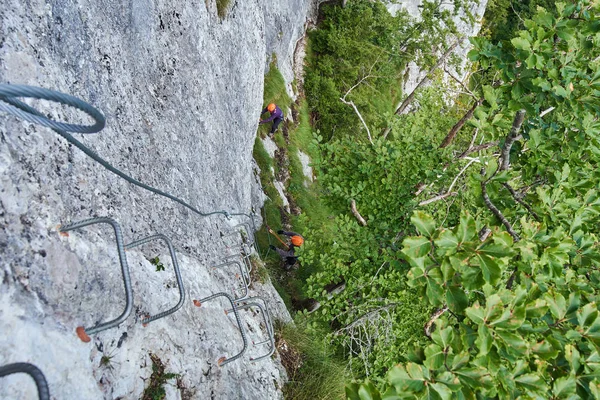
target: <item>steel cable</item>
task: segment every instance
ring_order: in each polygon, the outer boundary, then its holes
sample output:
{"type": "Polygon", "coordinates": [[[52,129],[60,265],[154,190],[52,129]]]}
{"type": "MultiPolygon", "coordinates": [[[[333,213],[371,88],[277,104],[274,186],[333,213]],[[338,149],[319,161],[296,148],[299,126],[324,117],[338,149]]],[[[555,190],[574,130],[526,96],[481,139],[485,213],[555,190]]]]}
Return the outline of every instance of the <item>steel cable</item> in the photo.
{"type": "Polygon", "coordinates": [[[168,193],[145,184],[124,173],[110,164],[85,145],[76,139],[67,132],[88,133],[97,133],[105,127],[105,118],[96,108],[76,97],[48,89],[23,85],[0,84],[0,110],[19,117],[31,122],[45,126],[52,129],[95,161],[114,174],[137,186],[174,201],[189,209],[199,215],[205,217],[218,214],[226,216],[245,216],[250,218],[255,232],[254,215],[240,212],[232,213],[223,210],[208,212],[203,212],[184,201],[168,193]],[[97,122],[93,125],[87,126],[54,121],[47,118],[36,109],[16,99],[16,97],[23,97],[49,100],[74,107],[86,113],[97,122]]]}
{"type": "Polygon", "coordinates": [[[27,363],[14,363],[12,364],[8,364],[0,367],[0,377],[2,377],[16,373],[25,373],[32,377],[37,387],[38,395],[39,400],[50,400],[50,394],[48,386],[46,379],[44,375],[40,369],[34,365],[27,363]]]}

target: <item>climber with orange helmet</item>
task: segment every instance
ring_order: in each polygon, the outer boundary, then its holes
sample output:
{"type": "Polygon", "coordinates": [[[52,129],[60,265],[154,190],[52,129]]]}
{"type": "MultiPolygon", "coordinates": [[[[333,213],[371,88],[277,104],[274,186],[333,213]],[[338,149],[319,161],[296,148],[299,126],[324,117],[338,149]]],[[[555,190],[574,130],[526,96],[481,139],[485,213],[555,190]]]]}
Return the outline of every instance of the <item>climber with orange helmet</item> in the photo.
{"type": "Polygon", "coordinates": [[[290,239],[290,244],[288,245],[283,244],[288,247],[288,250],[279,249],[272,245],[270,247],[271,249],[276,251],[280,256],[280,257],[286,261],[286,269],[290,268],[295,264],[297,260],[297,256],[295,256],[295,248],[302,246],[304,242],[304,238],[300,234],[295,232],[289,231],[278,230],[277,234],[288,236],[290,239]]]}
{"type": "Polygon", "coordinates": [[[279,125],[283,120],[283,113],[281,109],[274,103],[270,103],[261,113],[261,115],[267,112],[270,112],[270,117],[265,120],[259,119],[259,124],[267,123],[273,121],[272,127],[270,133],[271,137],[275,132],[279,125]]]}

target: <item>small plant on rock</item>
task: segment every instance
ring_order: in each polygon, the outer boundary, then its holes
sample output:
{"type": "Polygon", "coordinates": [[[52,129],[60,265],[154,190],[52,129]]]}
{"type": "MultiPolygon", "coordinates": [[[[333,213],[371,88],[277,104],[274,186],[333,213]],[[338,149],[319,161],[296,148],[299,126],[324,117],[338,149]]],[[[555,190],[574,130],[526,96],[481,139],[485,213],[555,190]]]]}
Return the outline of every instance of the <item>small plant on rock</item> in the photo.
{"type": "Polygon", "coordinates": [[[158,356],[150,353],[149,355],[152,362],[152,374],[150,377],[150,382],[148,386],[145,390],[141,399],[142,400],[161,400],[165,399],[166,393],[164,386],[168,380],[175,378],[181,378],[180,374],[165,372],[165,366],[158,356]]]}
{"type": "Polygon", "coordinates": [[[158,256],[155,257],[149,260],[151,264],[155,265],[156,267],[156,271],[164,271],[165,269],[164,265],[160,260],[158,256]]]}

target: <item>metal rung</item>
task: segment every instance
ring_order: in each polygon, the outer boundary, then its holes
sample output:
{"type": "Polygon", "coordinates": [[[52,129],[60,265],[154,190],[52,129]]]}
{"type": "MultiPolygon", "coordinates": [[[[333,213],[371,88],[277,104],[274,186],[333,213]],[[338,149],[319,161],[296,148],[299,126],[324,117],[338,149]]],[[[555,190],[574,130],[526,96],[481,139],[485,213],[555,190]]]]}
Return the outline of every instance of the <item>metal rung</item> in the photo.
{"type": "Polygon", "coordinates": [[[143,326],[153,321],[157,320],[173,313],[182,307],[185,301],[185,293],[183,284],[175,251],[173,246],[169,238],[163,234],[157,234],[143,238],[125,245],[125,249],[128,250],[147,243],[153,240],[163,240],[168,246],[172,262],[174,269],[179,291],[179,302],[173,307],[165,311],[159,313],[153,316],[149,316],[142,321],[143,326]]]}
{"type": "Polygon", "coordinates": [[[119,257],[125,291],[125,308],[119,317],[113,320],[103,323],[99,323],[95,326],[91,328],[77,327],[76,331],[80,339],[85,342],[89,342],[91,339],[89,335],[118,326],[127,319],[132,310],[132,301],[133,297],[128,266],[123,243],[121,229],[118,223],[113,219],[106,217],[98,217],[68,224],[59,228],[59,232],[64,234],[69,231],[95,224],[104,223],[111,225],[114,231],[117,249],[119,257]]]}
{"type": "Polygon", "coordinates": [[[235,297],[234,300],[237,301],[244,299],[248,296],[248,291],[249,283],[247,273],[241,263],[237,261],[233,260],[231,261],[227,261],[221,264],[217,265],[212,268],[216,269],[219,268],[223,268],[232,265],[237,265],[240,272],[240,276],[242,281],[242,287],[234,290],[234,294],[238,290],[242,290],[244,294],[240,297],[235,297]]]}
{"type": "MultiPolygon", "coordinates": [[[[272,325],[272,321],[269,312],[267,302],[263,298],[259,297],[252,297],[240,301],[236,301],[236,306],[238,310],[243,309],[248,309],[252,307],[256,307],[259,308],[263,316],[267,332],[268,339],[260,342],[253,342],[254,346],[265,344],[269,344],[269,351],[265,354],[255,358],[250,358],[251,361],[257,361],[269,357],[274,353],[275,349],[274,330],[272,325]],[[264,306],[258,302],[258,301],[262,301],[264,304],[264,306]]],[[[229,313],[234,310],[228,310],[229,313]]]]}
{"type": "MultiPolygon", "coordinates": [[[[233,357],[227,358],[224,356],[218,359],[218,366],[222,366],[235,360],[239,358],[243,355],[247,348],[247,340],[244,328],[243,328],[234,299],[226,293],[217,293],[202,299],[198,300],[193,300],[193,304],[198,307],[201,307],[203,303],[209,301],[218,297],[224,297],[228,300],[232,307],[231,311],[233,311],[242,339],[243,346],[241,351],[233,357]]],[[[228,313],[226,309],[225,314],[228,313]]]]}

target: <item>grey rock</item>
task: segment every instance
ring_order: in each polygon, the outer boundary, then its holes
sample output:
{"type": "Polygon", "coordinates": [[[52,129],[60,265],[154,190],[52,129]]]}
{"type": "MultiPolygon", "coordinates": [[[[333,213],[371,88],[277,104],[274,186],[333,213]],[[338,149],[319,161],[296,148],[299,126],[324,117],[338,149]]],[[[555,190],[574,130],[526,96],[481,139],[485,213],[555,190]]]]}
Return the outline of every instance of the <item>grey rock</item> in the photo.
{"type": "MultiPolygon", "coordinates": [[[[209,269],[227,252],[220,233],[229,232],[240,219],[217,216],[202,218],[176,203],[133,186],[108,172],[50,130],[0,114],[0,260],[2,279],[0,286],[0,365],[21,361],[34,363],[45,373],[53,397],[60,399],[140,398],[151,372],[150,352],[159,356],[169,372],[180,373],[185,386],[196,399],[278,399],[286,377],[277,357],[252,364],[246,356],[219,369],[216,359],[239,352],[239,333],[231,317],[223,314],[224,303],[214,300],[197,309],[190,301],[220,291],[230,291],[236,280],[233,274],[209,269]],[[176,304],[178,296],[166,249],[160,246],[141,247],[127,253],[134,295],[134,312],[120,327],[93,335],[93,343],[84,344],[74,335],[75,326],[88,326],[117,317],[124,308],[124,292],[113,236],[109,227],[97,225],[59,236],[57,226],[93,216],[109,216],[120,222],[126,242],[158,232],[169,235],[177,251],[189,301],[177,313],[143,327],[140,318],[176,304]],[[147,259],[158,255],[167,269],[158,273],[147,259]],[[101,364],[102,355],[111,355],[110,367],[101,364]]],[[[278,65],[289,84],[293,78],[291,59],[313,5],[310,0],[233,1],[228,16],[220,21],[213,2],[118,1],[56,0],[5,0],[0,10],[0,82],[42,86],[77,96],[93,104],[107,116],[107,126],[100,134],[75,136],[112,164],[145,183],[170,192],[204,211],[222,210],[247,212],[259,209],[264,199],[257,180],[252,151],[263,90],[263,75],[274,51],[278,65]]],[[[27,376],[15,375],[1,379],[0,398],[35,398],[35,387],[27,376]]],[[[74,110],[43,101],[31,103],[56,120],[87,123],[87,118],[74,110]]],[[[269,299],[278,318],[291,320],[271,284],[257,285],[253,292],[269,299]]],[[[244,325],[256,335],[265,334],[258,317],[243,312],[244,325]]],[[[178,391],[170,386],[168,398],[178,398],[178,391]]],[[[249,356],[260,349],[249,348],[249,356]]]]}

